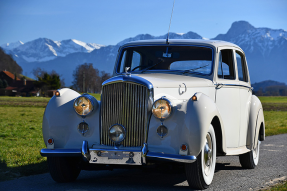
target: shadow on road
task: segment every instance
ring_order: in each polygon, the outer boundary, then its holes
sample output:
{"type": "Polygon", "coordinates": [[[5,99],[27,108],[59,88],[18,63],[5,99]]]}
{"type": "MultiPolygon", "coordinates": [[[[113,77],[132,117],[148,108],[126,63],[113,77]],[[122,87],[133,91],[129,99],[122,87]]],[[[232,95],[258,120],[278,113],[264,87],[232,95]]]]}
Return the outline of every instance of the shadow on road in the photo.
{"type": "Polygon", "coordinates": [[[0,161],[0,181],[10,180],[15,178],[19,178],[19,177],[32,175],[45,173],[48,172],[47,163],[46,161],[40,163],[34,164],[25,165],[17,167],[8,167],[5,161],[0,161]]]}
{"type": "Polygon", "coordinates": [[[235,166],[229,165],[232,163],[216,163],[216,166],[215,173],[220,171],[223,170],[245,170],[240,166],[235,166]]]}

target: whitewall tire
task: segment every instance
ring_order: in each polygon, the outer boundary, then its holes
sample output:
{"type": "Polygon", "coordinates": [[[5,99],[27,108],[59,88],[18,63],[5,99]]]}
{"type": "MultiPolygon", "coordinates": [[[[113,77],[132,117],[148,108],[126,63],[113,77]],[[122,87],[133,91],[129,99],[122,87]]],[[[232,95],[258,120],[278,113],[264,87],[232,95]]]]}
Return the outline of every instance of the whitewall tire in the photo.
{"type": "Polygon", "coordinates": [[[190,187],[194,189],[206,189],[211,183],[213,179],[214,175],[215,168],[216,162],[216,139],[214,130],[212,125],[210,125],[208,132],[205,138],[205,143],[199,155],[198,155],[197,159],[194,163],[186,164],[185,165],[186,176],[190,187]]]}
{"type": "Polygon", "coordinates": [[[240,163],[243,168],[249,169],[253,169],[258,165],[259,159],[259,153],[261,141],[259,140],[258,139],[257,144],[252,150],[247,153],[240,155],[239,156],[240,163]]]}

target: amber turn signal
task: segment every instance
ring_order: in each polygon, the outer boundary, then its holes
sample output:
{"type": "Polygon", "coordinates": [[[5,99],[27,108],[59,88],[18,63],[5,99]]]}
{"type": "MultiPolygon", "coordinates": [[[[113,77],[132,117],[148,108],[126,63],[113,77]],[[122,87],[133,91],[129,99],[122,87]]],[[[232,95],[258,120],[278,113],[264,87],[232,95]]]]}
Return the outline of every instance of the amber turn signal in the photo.
{"type": "Polygon", "coordinates": [[[192,98],[193,101],[197,101],[197,96],[195,95],[193,95],[192,98]]]}
{"type": "Polygon", "coordinates": [[[55,94],[56,97],[59,97],[60,96],[60,92],[58,91],[56,91],[55,94]]]}

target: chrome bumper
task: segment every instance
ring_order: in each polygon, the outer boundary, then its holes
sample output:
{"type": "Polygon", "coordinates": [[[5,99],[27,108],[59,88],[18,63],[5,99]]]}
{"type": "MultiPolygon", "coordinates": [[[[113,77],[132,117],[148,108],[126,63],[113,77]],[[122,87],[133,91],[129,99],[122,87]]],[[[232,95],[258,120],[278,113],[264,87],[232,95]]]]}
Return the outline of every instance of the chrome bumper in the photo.
{"type": "Polygon", "coordinates": [[[187,155],[185,156],[173,154],[168,154],[153,152],[148,152],[147,144],[144,144],[141,150],[132,150],[110,149],[100,149],[88,148],[88,142],[83,140],[82,149],[42,149],[40,154],[45,157],[61,157],[65,156],[70,157],[78,157],[82,156],[83,160],[90,163],[105,164],[116,164],[139,165],[146,164],[146,160],[158,160],[171,161],[183,163],[192,163],[196,161],[196,157],[187,155]]]}

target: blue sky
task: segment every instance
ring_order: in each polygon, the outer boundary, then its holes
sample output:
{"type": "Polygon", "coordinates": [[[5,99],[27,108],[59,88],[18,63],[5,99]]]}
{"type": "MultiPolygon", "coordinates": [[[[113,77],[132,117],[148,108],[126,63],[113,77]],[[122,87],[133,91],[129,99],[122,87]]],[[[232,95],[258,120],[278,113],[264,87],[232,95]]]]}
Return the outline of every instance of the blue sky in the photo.
{"type": "MultiPolygon", "coordinates": [[[[162,35],[167,33],[173,2],[173,0],[147,0],[143,1],[135,0],[84,0],[80,1],[70,0],[0,0],[0,44],[21,40],[24,43],[41,37],[45,37],[53,40],[76,39],[81,41],[109,45],[113,45],[126,38],[136,36],[137,34],[148,33],[152,35],[162,35]]],[[[175,0],[175,4],[172,22],[170,32],[185,33],[189,31],[193,31],[206,38],[212,38],[221,33],[226,33],[234,21],[244,20],[256,27],[267,27],[275,29],[283,29],[287,30],[287,0],[244,0],[236,1],[226,0],[222,1],[202,0],[198,1],[186,0],[175,0]]]]}

